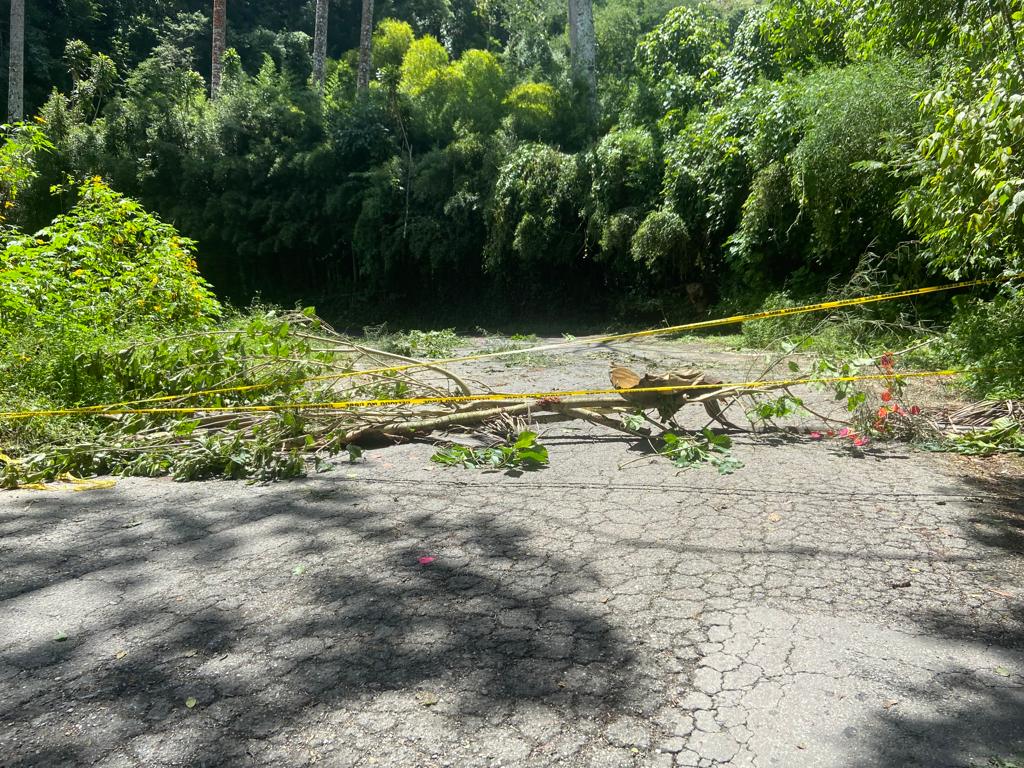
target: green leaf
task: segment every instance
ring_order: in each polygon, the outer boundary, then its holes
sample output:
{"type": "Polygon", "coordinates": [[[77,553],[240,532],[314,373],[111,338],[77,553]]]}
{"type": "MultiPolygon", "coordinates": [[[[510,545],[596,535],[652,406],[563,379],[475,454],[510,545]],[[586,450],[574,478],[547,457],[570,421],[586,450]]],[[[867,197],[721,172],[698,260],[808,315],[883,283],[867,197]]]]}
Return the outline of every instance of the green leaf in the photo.
{"type": "Polygon", "coordinates": [[[528,431],[527,431],[520,434],[514,445],[514,448],[519,449],[527,448],[531,447],[535,444],[538,437],[537,433],[528,431]]]}

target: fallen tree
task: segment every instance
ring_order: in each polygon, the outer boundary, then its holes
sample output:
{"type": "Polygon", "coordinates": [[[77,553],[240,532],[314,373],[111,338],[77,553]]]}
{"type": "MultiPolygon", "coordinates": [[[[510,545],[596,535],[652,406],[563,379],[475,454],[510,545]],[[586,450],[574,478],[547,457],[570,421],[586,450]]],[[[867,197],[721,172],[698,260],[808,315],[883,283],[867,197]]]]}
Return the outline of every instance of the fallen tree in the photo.
{"type": "MultiPolygon", "coordinates": [[[[908,439],[957,432],[949,419],[929,421],[915,407],[898,405],[902,385],[890,355],[881,358],[879,379],[885,387],[881,412],[875,413],[863,394],[837,384],[838,396],[848,398],[857,412],[849,422],[816,413],[792,392],[793,382],[728,385],[706,371],[691,369],[639,374],[617,365],[609,371],[613,389],[574,393],[505,395],[453,368],[451,363],[493,357],[495,353],[443,360],[425,360],[340,335],[308,311],[262,317],[236,328],[204,331],[145,341],[87,361],[91,375],[118,379],[123,400],[115,404],[11,413],[0,419],[0,439],[35,434],[48,438],[35,443],[6,439],[21,449],[0,451],[0,486],[15,487],[59,478],[106,474],[154,476],[168,474],[182,480],[218,477],[269,480],[299,475],[346,455],[354,460],[367,448],[411,440],[450,441],[458,435],[515,443],[516,435],[558,422],[585,421],[661,447],[682,439],[701,441],[707,449],[723,431],[782,431],[851,439],[861,448],[871,435],[908,439]],[[703,430],[686,430],[676,421],[681,410],[702,407],[709,419],[703,430]],[[750,425],[742,429],[724,416],[726,410],[745,397],[750,425]],[[796,411],[811,413],[820,425],[812,429],[778,423],[796,411]],[[87,426],[63,433],[53,431],[53,422],[87,426]]],[[[985,425],[981,408],[959,414],[973,428],[985,425]]],[[[827,381],[820,366],[807,373],[806,382],[827,381]]],[[[508,350],[509,356],[531,350],[508,350]]],[[[993,418],[1006,413],[992,408],[993,418]]]]}

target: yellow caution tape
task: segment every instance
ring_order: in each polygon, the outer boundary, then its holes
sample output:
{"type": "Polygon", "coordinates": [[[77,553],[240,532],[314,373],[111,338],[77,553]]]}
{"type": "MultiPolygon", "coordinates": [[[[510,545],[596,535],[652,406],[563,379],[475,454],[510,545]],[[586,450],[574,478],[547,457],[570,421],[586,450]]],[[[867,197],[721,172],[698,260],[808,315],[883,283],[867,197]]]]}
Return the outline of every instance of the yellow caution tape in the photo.
{"type": "Polygon", "coordinates": [[[977,370],[946,369],[937,371],[888,373],[848,376],[824,377],[711,384],[699,384],[623,389],[590,389],[521,393],[497,393],[409,398],[358,400],[331,402],[209,407],[173,407],[111,410],[98,412],[93,408],[80,408],[0,413],[0,419],[86,415],[125,416],[130,415],[188,415],[202,413],[264,413],[268,412],[344,410],[366,408],[503,401],[538,401],[577,397],[650,393],[666,393],[698,390],[705,391],[724,389],[745,390],[788,387],[815,384],[829,384],[902,379],[947,377],[982,372],[977,370]]]}
{"type": "MultiPolygon", "coordinates": [[[[361,376],[389,374],[408,370],[545,352],[580,346],[612,343],[632,339],[674,334],[695,330],[701,330],[754,321],[772,319],[915,297],[966,288],[1003,283],[1024,277],[1023,273],[1004,277],[941,285],[858,298],[830,301],[796,307],[776,309],[643,331],[576,339],[517,350],[507,350],[371,369],[364,369],[297,379],[290,383],[294,385],[333,381],[361,376]]],[[[277,382],[262,383],[204,390],[73,409],[35,412],[31,415],[72,415],[90,413],[104,413],[114,415],[127,412],[111,410],[145,404],[177,401],[198,397],[251,392],[278,386],[277,382]]],[[[204,408],[179,410],[167,409],[133,410],[126,413],[218,412],[231,409],[204,408]]],[[[0,413],[0,418],[21,418],[29,412],[0,413]]],[[[245,406],[236,409],[242,411],[259,411],[259,406],[245,406]]]]}
{"type": "MultiPolygon", "coordinates": [[[[1005,277],[941,285],[858,298],[823,302],[796,307],[770,310],[643,331],[570,340],[518,350],[508,350],[393,366],[316,376],[296,380],[293,384],[317,383],[369,375],[380,375],[427,367],[546,352],[578,346],[604,344],[639,338],[668,335],[695,330],[700,330],[754,321],[772,319],[896,300],[966,288],[1007,282],[1024,277],[1023,273],[1005,277]]],[[[272,382],[200,391],[176,395],[162,396],[123,402],[105,406],[94,406],[92,410],[103,411],[113,408],[151,403],[168,402],[196,397],[257,391],[275,386],[272,382]]]]}

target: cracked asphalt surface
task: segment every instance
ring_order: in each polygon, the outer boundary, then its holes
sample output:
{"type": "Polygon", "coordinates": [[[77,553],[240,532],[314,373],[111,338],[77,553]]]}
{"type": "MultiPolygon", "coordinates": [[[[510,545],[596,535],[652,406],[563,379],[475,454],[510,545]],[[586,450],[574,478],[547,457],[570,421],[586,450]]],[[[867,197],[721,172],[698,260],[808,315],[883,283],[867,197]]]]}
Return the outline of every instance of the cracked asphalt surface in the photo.
{"type": "MultiPolygon", "coordinates": [[[[704,469],[681,473],[614,434],[589,425],[564,424],[546,430],[551,468],[519,477],[443,469],[430,464],[431,446],[414,444],[371,452],[365,462],[304,480],[271,486],[120,479],[115,488],[81,493],[12,492],[0,495],[0,767],[41,766],[666,766],[981,766],[1024,753],[1024,481],[1018,468],[999,475],[966,472],[964,463],[894,445],[857,452],[836,444],[789,437],[740,436],[734,452],[747,466],[729,477],[704,469]]],[[[649,345],[626,357],[614,350],[554,360],[537,370],[491,364],[471,371],[497,385],[528,381],[542,388],[602,382],[609,360],[691,362],[740,377],[759,361],[705,347],[649,345]]]]}

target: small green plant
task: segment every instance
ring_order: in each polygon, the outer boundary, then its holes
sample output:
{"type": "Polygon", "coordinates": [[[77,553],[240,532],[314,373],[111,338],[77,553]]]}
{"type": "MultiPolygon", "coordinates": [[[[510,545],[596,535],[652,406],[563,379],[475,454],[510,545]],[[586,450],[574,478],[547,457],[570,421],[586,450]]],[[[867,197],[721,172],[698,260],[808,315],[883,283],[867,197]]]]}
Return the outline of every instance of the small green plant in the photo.
{"type": "Polygon", "coordinates": [[[514,442],[487,448],[474,448],[459,444],[452,444],[441,449],[430,459],[440,465],[490,470],[516,469],[536,470],[548,465],[548,449],[538,442],[538,434],[527,431],[519,434],[514,442]]]}
{"type": "Polygon", "coordinates": [[[645,418],[640,413],[634,413],[632,414],[625,414],[621,417],[621,421],[624,427],[634,432],[639,432],[645,428],[647,423],[645,418]]]}
{"type": "Polygon", "coordinates": [[[386,351],[409,357],[419,358],[438,359],[452,357],[462,341],[453,328],[436,331],[429,331],[413,330],[390,337],[385,344],[386,351]]]}
{"type": "Polygon", "coordinates": [[[752,423],[767,424],[800,412],[804,405],[802,399],[787,392],[780,397],[773,400],[765,400],[755,399],[754,407],[747,411],[747,415],[752,423]]]}
{"type": "Polygon", "coordinates": [[[663,435],[664,449],[659,454],[670,459],[677,468],[690,469],[705,464],[712,466],[722,475],[731,474],[745,465],[731,454],[732,440],[728,435],[717,435],[709,429],[704,429],[700,436],[679,436],[670,432],[663,435]]]}
{"type": "Polygon", "coordinates": [[[532,334],[514,334],[507,337],[500,334],[489,333],[483,329],[478,329],[487,339],[488,343],[481,349],[481,354],[489,355],[494,354],[502,354],[522,351],[522,354],[508,354],[499,360],[507,367],[519,366],[526,367],[540,367],[552,364],[553,357],[546,354],[526,351],[541,344],[540,338],[532,334]]]}

